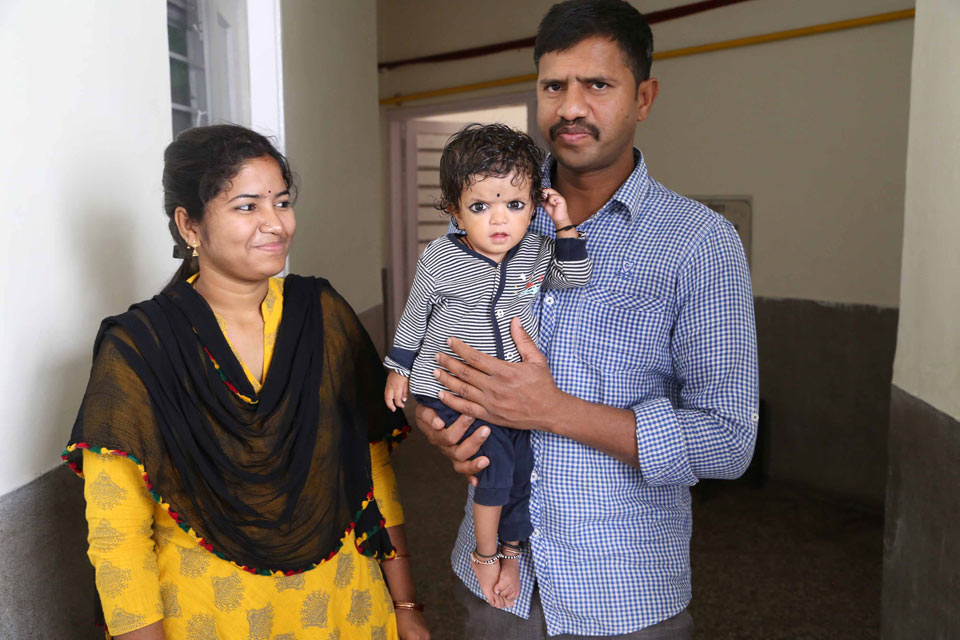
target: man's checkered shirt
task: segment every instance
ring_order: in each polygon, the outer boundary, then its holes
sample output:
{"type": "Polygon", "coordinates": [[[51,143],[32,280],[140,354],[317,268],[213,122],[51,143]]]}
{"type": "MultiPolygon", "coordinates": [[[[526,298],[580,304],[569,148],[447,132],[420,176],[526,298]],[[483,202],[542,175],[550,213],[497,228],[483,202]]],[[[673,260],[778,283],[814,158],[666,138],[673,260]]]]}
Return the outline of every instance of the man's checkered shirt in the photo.
{"type": "MultiPolygon", "coordinates": [[[[642,156],[635,150],[636,168],[607,204],[580,225],[594,266],[591,281],[586,288],[544,292],[539,301],[541,321],[539,342],[559,389],[588,401],[632,410],[635,415],[639,469],[570,439],[538,431],[531,432],[535,463],[531,479],[531,552],[521,557],[521,594],[511,611],[527,618],[535,581],[539,590],[549,634],[619,635],[645,628],[681,612],[691,600],[689,545],[692,523],[689,487],[700,478],[735,478],[745,470],[752,456],[758,416],[758,377],[753,302],[747,260],[734,227],[715,212],[662,186],[648,175],[642,156]]],[[[452,559],[453,570],[478,597],[482,595],[468,558],[474,546],[471,488],[452,559]]],[[[530,230],[548,236],[555,234],[548,215],[536,215],[530,230]]],[[[551,157],[544,166],[545,186],[550,186],[551,157]]]]}

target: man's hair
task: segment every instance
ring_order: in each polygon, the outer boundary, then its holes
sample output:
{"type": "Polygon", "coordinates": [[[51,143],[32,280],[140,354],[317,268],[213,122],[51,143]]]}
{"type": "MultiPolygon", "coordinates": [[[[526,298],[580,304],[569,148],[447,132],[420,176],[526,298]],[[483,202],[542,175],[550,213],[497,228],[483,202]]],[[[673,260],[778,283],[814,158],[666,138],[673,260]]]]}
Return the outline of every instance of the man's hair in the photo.
{"type": "Polygon", "coordinates": [[[440,159],[440,176],[441,196],[436,208],[450,215],[459,208],[462,192],[481,179],[488,177],[504,177],[515,171],[512,183],[516,186],[527,180],[530,188],[531,205],[535,207],[542,202],[542,184],[541,165],[544,159],[544,153],[529,135],[502,124],[483,125],[475,123],[462,128],[447,141],[440,159]]]}
{"type": "Polygon", "coordinates": [[[568,50],[587,38],[594,37],[608,38],[616,43],[623,53],[638,85],[649,78],[653,52],[653,36],[647,21],[640,12],[624,0],[567,0],[552,6],[539,24],[534,49],[534,61],[538,68],[542,56],[547,53],[568,50]]]}

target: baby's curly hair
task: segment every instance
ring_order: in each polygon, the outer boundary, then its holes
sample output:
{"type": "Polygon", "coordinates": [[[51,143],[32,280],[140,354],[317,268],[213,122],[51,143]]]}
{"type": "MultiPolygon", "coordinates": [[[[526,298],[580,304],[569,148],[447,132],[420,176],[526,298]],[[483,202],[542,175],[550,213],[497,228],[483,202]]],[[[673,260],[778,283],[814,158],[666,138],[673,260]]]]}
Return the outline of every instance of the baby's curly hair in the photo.
{"type": "Polygon", "coordinates": [[[435,205],[438,210],[450,214],[459,209],[462,192],[480,179],[487,177],[504,177],[515,171],[513,185],[519,185],[524,180],[528,180],[532,207],[541,204],[543,199],[541,168],[545,155],[529,135],[502,124],[485,125],[474,123],[463,128],[448,140],[441,155],[440,166],[441,198],[435,205]]]}

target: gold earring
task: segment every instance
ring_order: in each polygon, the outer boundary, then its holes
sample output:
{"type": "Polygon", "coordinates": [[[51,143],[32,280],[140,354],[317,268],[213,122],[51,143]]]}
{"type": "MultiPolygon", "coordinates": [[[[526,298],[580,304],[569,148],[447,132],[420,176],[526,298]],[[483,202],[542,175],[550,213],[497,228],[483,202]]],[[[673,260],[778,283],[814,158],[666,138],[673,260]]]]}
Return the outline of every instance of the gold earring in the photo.
{"type": "Polygon", "coordinates": [[[197,247],[199,246],[199,243],[197,243],[193,245],[192,250],[192,257],[198,257],[197,247]]]}

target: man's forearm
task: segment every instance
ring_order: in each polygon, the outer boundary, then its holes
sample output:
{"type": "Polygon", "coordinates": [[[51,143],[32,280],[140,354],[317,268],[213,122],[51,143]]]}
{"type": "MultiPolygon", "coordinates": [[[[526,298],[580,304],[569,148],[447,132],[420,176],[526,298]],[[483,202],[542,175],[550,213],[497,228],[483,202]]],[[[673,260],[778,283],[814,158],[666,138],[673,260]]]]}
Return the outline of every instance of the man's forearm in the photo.
{"type": "Polygon", "coordinates": [[[563,393],[554,405],[542,428],[546,431],[569,438],[592,447],[625,463],[638,468],[636,425],[636,415],[629,409],[619,409],[605,405],[588,402],[569,394],[563,393]]]}

